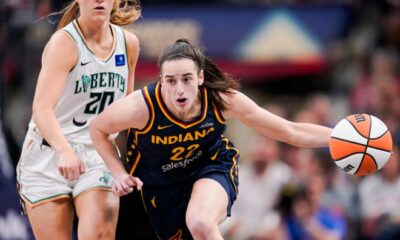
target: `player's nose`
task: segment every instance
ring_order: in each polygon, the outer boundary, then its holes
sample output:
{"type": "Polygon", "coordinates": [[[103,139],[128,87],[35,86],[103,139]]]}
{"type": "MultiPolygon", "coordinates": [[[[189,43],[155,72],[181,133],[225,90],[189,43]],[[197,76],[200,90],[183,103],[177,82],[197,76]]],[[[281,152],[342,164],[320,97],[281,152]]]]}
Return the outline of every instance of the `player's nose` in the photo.
{"type": "Polygon", "coordinates": [[[176,87],[176,91],[179,96],[183,95],[184,91],[184,84],[180,82],[178,82],[176,87]]]}

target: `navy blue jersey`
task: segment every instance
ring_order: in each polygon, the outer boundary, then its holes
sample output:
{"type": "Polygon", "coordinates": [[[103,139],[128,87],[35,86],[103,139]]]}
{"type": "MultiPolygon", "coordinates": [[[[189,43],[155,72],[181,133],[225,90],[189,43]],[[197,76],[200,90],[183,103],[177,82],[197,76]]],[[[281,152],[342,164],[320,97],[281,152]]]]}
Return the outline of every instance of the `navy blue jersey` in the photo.
{"type": "Polygon", "coordinates": [[[207,178],[212,179],[220,184],[225,190],[228,196],[227,215],[230,216],[232,206],[236,198],[237,194],[235,188],[235,183],[232,181],[230,173],[214,171],[211,172],[207,171],[205,172],[200,172],[196,177],[184,182],[177,184],[151,187],[144,185],[141,191],[142,198],[144,207],[149,219],[149,221],[159,239],[180,240],[191,240],[193,238],[186,224],[186,214],[189,201],[190,201],[193,185],[197,180],[207,178]]]}
{"type": "Polygon", "coordinates": [[[228,173],[231,177],[236,186],[237,180],[237,166],[238,152],[228,140],[222,136],[226,128],[226,123],[221,113],[211,101],[205,87],[200,87],[201,101],[201,114],[190,122],[184,122],[175,117],[167,108],[161,96],[161,84],[156,82],[142,89],[142,93],[144,97],[150,113],[147,125],[142,129],[130,129],[128,139],[127,159],[130,173],[141,178],[145,185],[150,186],[156,186],[179,183],[187,180],[195,176],[201,171],[216,171],[228,173]]]}

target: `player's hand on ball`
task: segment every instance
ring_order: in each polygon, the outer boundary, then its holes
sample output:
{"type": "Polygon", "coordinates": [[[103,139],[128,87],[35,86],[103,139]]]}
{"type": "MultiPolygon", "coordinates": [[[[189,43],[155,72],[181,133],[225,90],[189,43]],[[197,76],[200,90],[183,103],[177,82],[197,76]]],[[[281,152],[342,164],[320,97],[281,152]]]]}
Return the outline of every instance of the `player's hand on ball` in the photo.
{"type": "Polygon", "coordinates": [[[114,181],[112,188],[113,193],[118,196],[123,196],[128,194],[132,192],[135,187],[137,190],[141,190],[143,183],[139,178],[135,177],[132,176],[126,173],[117,177],[114,181]]]}

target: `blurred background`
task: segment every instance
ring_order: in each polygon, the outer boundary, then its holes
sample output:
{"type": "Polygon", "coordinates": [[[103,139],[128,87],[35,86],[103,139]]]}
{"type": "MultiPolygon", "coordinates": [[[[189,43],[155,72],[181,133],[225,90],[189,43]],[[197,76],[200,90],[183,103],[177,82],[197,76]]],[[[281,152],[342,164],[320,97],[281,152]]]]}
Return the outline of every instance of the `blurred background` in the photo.
{"type": "MultiPolygon", "coordinates": [[[[377,116],[389,127],[397,147],[400,140],[399,54],[400,48],[400,0],[180,0],[142,0],[142,18],[127,28],[137,34],[141,43],[141,50],[136,75],[136,89],[155,80],[158,73],[156,61],[163,48],[183,36],[201,47],[225,71],[239,78],[244,92],[267,110],[293,121],[316,123],[333,127],[339,120],[352,113],[364,112],[377,116]]],[[[396,147],[391,158],[382,170],[375,174],[364,177],[352,176],[339,169],[330,158],[328,149],[299,149],[263,137],[235,121],[230,121],[227,134],[241,151],[239,196],[230,218],[220,226],[225,239],[325,239],[400,239],[400,196],[399,153],[396,147]]],[[[42,50],[55,28],[58,17],[45,17],[51,13],[61,10],[67,1],[57,0],[0,0],[0,223],[0,239],[33,239],[27,218],[19,215],[18,196],[15,187],[15,168],[31,114],[31,106],[39,69],[42,50]]],[[[122,198],[117,239],[155,239],[136,193],[122,198]]]]}

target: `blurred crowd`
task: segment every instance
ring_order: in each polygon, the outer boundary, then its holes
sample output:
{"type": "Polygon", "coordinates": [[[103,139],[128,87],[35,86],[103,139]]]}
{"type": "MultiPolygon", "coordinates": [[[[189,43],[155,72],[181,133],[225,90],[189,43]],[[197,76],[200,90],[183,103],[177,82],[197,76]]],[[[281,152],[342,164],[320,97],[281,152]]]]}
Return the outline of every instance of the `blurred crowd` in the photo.
{"type": "MultiPolygon", "coordinates": [[[[311,122],[333,127],[337,121],[351,113],[369,113],[379,118],[387,125],[393,136],[395,149],[389,161],[378,173],[364,177],[352,176],[339,169],[331,159],[328,149],[313,150],[295,148],[252,133],[252,141],[245,146],[247,154],[242,155],[240,175],[239,197],[233,208],[232,216],[220,226],[226,239],[395,239],[400,239],[400,179],[399,152],[397,147],[400,142],[400,80],[399,76],[400,46],[400,0],[367,1],[345,0],[318,1],[306,0],[258,0],[172,1],[145,0],[141,4],[150,8],[152,4],[183,3],[203,4],[207,3],[245,5],[286,5],[343,4],[352,9],[352,20],[342,38],[336,40],[327,53],[328,67],[326,71],[306,82],[313,90],[291,102],[290,96],[268,92],[268,100],[264,108],[278,115],[296,121],[311,122]]],[[[40,58],[43,47],[54,30],[54,25],[40,19],[61,8],[66,1],[53,1],[5,0],[0,2],[0,120],[14,167],[18,160],[20,149],[31,113],[31,104],[40,65],[40,58]]],[[[242,84],[244,89],[253,87],[243,79],[242,84]]],[[[257,84],[267,89],[271,81],[257,84]]]]}

